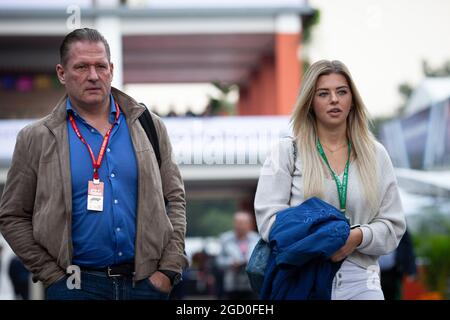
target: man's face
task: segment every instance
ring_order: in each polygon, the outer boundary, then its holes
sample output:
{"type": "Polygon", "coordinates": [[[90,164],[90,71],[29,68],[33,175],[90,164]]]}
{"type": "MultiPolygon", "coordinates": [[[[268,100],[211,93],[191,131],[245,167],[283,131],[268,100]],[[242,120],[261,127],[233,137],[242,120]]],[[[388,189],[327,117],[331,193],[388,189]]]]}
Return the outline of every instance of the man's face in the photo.
{"type": "Polygon", "coordinates": [[[100,42],[79,41],[71,44],[70,43],[68,57],[64,66],[59,63],[56,67],[57,74],[61,83],[65,86],[67,94],[75,106],[86,107],[97,107],[108,102],[113,74],[113,66],[109,61],[104,44],[100,42]]]}
{"type": "Polygon", "coordinates": [[[252,227],[251,223],[251,219],[249,215],[245,213],[239,212],[235,214],[234,219],[234,226],[235,232],[239,238],[239,236],[244,236],[249,232],[250,232],[252,227]]]}

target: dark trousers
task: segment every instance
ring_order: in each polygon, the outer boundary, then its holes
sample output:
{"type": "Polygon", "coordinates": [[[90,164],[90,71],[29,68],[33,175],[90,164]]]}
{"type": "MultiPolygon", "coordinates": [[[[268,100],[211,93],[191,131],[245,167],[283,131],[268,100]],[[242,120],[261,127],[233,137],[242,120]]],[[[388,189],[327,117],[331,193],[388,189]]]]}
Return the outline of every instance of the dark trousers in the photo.
{"type": "Polygon", "coordinates": [[[104,272],[90,271],[81,271],[81,289],[69,289],[67,285],[67,279],[66,277],[50,285],[46,290],[46,299],[49,300],[168,300],[169,293],[162,292],[155,288],[147,278],[137,282],[133,285],[132,277],[128,276],[108,277],[104,272]]]}
{"type": "Polygon", "coordinates": [[[385,300],[400,300],[401,298],[402,278],[402,274],[393,268],[388,270],[382,271],[380,276],[381,280],[381,285],[385,300]]]}

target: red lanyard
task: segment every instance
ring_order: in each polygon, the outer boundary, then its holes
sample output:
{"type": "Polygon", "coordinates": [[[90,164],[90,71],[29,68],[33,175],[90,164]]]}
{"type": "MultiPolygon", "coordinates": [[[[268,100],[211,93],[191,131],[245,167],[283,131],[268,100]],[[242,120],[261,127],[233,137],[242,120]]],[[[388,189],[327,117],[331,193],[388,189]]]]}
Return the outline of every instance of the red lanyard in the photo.
{"type": "Polygon", "coordinates": [[[116,102],[116,111],[117,109],[115,120],[110,128],[105,135],[99,153],[97,161],[91,148],[81,134],[73,117],[69,113],[69,119],[72,126],[77,136],[87,147],[91,157],[94,169],[94,180],[99,180],[98,168],[99,169],[104,156],[106,147],[110,138],[110,134],[120,115],[120,111],[119,107],[116,102]]]}

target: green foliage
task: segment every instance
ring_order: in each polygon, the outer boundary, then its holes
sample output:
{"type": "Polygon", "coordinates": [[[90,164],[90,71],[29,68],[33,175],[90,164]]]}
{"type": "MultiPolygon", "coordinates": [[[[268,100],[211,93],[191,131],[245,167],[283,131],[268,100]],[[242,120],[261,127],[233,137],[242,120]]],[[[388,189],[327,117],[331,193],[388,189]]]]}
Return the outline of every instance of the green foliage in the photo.
{"type": "Polygon", "coordinates": [[[309,42],[311,38],[311,34],[312,32],[313,26],[317,25],[320,21],[320,12],[318,9],[314,9],[313,13],[311,15],[304,17],[303,30],[303,39],[302,39],[305,44],[309,42]]]}
{"type": "Polygon", "coordinates": [[[445,214],[433,212],[424,213],[425,218],[419,226],[418,231],[414,236],[414,239],[417,255],[426,261],[426,281],[430,290],[434,291],[438,291],[445,296],[448,292],[448,280],[450,276],[450,219],[445,214]]]}
{"type": "Polygon", "coordinates": [[[232,201],[222,200],[191,200],[187,202],[187,236],[192,237],[200,237],[217,236],[226,231],[232,229],[232,225],[233,215],[237,208],[236,204],[232,201]]]}
{"type": "Polygon", "coordinates": [[[418,233],[425,235],[435,234],[439,234],[450,235],[450,219],[442,209],[435,210],[437,209],[432,206],[428,207],[422,207],[422,220],[419,222],[418,233]]]}
{"type": "Polygon", "coordinates": [[[233,84],[228,84],[222,83],[218,81],[213,81],[212,83],[218,90],[220,93],[218,98],[209,96],[209,102],[206,110],[204,114],[209,116],[224,115],[234,115],[236,107],[235,103],[230,101],[229,95],[233,90],[237,90],[237,85],[233,84]]]}
{"type": "Polygon", "coordinates": [[[434,291],[438,291],[445,295],[447,294],[447,284],[450,273],[450,236],[441,234],[428,234],[421,239],[419,243],[420,244],[417,251],[419,255],[426,259],[427,265],[426,281],[429,288],[434,291]]]}
{"type": "Polygon", "coordinates": [[[450,76],[450,61],[448,61],[441,66],[436,68],[432,68],[428,63],[426,60],[422,61],[422,65],[423,73],[428,77],[445,77],[450,76]]]}

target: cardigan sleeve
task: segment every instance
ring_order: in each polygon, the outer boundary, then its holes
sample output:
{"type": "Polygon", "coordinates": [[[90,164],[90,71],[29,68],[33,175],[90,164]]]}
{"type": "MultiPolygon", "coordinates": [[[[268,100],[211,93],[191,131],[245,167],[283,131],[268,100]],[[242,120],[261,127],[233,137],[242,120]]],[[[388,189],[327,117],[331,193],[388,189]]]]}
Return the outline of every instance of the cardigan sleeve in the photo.
{"type": "Polygon", "coordinates": [[[257,224],[260,235],[266,241],[268,241],[269,234],[272,226],[276,218],[276,213],[289,207],[291,194],[292,178],[291,172],[294,165],[293,144],[291,138],[283,138],[274,146],[265,161],[260,173],[255,198],[254,205],[257,224]]]}
{"type": "Polygon", "coordinates": [[[356,248],[359,252],[370,255],[381,255],[386,254],[396,249],[406,229],[406,223],[399,192],[397,181],[392,163],[386,150],[381,144],[377,143],[379,167],[380,169],[379,175],[380,193],[380,205],[374,218],[368,223],[361,226],[361,230],[363,234],[363,238],[362,243],[356,248]]]}

